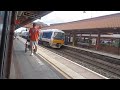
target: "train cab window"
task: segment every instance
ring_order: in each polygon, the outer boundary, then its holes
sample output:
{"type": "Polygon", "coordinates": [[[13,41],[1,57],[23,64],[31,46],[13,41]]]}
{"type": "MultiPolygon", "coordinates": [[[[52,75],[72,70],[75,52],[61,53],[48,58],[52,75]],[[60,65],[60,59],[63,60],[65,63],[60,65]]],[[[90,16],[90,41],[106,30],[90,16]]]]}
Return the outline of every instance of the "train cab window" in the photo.
{"type": "Polygon", "coordinates": [[[59,32],[55,32],[54,35],[54,39],[64,39],[65,37],[64,33],[59,32]]]}

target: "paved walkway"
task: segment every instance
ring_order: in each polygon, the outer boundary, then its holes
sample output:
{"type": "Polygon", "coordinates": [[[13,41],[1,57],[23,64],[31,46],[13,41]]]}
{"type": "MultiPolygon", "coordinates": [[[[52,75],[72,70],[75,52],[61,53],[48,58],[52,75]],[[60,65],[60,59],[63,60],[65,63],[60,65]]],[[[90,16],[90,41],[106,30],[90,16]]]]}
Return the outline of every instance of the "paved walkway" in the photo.
{"type": "Polygon", "coordinates": [[[26,54],[24,51],[24,44],[19,40],[15,39],[14,42],[13,54],[13,58],[11,66],[11,71],[10,78],[13,79],[65,79],[65,77],[63,76],[56,70],[41,58],[36,56],[37,55],[31,56],[30,57],[30,52],[29,50],[26,54]]]}

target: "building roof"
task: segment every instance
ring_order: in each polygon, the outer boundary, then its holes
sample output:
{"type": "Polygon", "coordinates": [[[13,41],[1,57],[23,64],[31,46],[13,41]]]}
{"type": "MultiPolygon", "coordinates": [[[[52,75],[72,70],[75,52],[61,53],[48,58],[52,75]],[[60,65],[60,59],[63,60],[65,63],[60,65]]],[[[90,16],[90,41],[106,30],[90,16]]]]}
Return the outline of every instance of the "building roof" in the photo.
{"type": "Polygon", "coordinates": [[[109,15],[98,17],[93,18],[89,19],[86,19],[77,21],[65,23],[61,23],[48,26],[43,28],[43,29],[47,29],[52,28],[53,29],[68,30],[74,30],[83,29],[87,29],[102,28],[115,28],[120,27],[120,13],[118,13],[116,14],[109,15]]]}

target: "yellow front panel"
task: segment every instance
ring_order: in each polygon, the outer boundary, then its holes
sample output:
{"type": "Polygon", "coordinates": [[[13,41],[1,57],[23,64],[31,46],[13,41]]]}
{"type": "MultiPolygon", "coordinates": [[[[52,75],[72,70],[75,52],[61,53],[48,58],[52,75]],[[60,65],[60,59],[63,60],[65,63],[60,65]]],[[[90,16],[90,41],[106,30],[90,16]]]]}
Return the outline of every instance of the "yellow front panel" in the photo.
{"type": "Polygon", "coordinates": [[[64,40],[53,40],[53,43],[57,44],[56,43],[64,44],[64,40]]]}

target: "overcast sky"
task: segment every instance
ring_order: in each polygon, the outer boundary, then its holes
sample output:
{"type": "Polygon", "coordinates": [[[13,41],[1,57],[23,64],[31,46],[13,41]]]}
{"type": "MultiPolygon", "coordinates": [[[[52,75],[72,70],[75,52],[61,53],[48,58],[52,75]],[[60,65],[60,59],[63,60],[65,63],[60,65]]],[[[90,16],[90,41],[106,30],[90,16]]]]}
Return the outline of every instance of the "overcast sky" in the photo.
{"type": "MultiPolygon", "coordinates": [[[[51,25],[49,24],[61,23],[75,21],[85,19],[97,17],[111,14],[120,13],[120,11],[85,11],[85,14],[84,11],[54,11],[49,14],[41,18],[41,20],[38,19],[34,21],[40,21],[45,23],[46,24],[51,25]]],[[[22,29],[17,30],[19,31],[22,29]]]]}
{"type": "Polygon", "coordinates": [[[115,13],[120,13],[120,11],[85,11],[85,14],[84,11],[55,11],[53,12],[52,12],[49,14],[43,17],[42,17],[40,21],[41,21],[49,25],[50,24],[59,23],[68,22],[80,20],[85,19],[96,17],[107,15],[115,13]]]}

